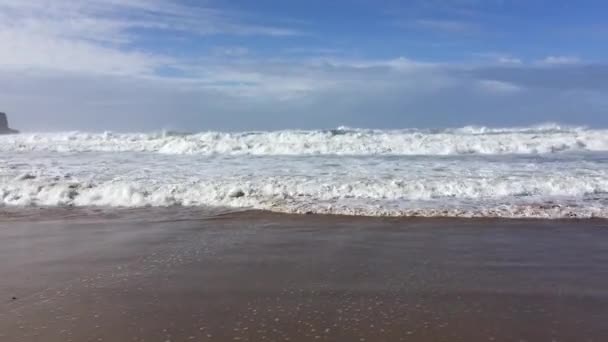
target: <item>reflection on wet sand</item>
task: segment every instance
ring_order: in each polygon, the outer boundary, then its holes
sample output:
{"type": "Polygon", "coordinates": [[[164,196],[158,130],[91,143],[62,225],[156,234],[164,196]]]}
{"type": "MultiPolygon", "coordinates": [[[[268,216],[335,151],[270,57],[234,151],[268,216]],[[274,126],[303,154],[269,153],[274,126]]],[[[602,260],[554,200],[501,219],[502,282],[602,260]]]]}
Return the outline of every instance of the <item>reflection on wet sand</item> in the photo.
{"type": "Polygon", "coordinates": [[[293,216],[251,212],[216,215],[153,209],[100,215],[75,211],[63,218],[57,213],[53,220],[14,218],[0,222],[0,294],[0,340],[13,341],[311,341],[604,341],[608,336],[605,319],[608,308],[608,223],[604,221],[524,221],[425,219],[382,219],[317,216],[293,216]]]}

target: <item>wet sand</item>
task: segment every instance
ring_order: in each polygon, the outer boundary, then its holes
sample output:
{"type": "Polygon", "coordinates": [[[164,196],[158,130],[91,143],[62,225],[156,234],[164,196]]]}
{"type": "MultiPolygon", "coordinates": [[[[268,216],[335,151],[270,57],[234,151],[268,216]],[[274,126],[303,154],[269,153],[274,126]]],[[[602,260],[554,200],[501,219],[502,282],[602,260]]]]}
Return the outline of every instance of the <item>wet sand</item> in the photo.
{"type": "Polygon", "coordinates": [[[608,221],[527,221],[428,219],[382,219],[276,215],[253,212],[198,218],[190,213],[185,220],[175,220],[176,215],[127,215],[123,218],[55,217],[49,221],[16,217],[0,222],[0,341],[432,341],[608,341],[608,221]]]}

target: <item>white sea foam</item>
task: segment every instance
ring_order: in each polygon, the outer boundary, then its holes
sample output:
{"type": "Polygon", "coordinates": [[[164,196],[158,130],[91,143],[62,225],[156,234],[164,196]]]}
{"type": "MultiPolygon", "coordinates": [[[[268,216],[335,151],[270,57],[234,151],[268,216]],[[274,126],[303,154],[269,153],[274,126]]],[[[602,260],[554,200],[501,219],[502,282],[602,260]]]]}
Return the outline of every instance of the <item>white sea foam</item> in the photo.
{"type": "Polygon", "coordinates": [[[179,184],[161,184],[123,181],[117,180],[99,183],[91,182],[45,180],[23,180],[2,186],[0,196],[4,205],[13,206],[145,207],[152,206],[165,207],[170,206],[250,208],[290,213],[305,213],[380,216],[429,216],[535,218],[558,218],[571,217],[586,218],[597,217],[608,218],[608,197],[604,194],[608,189],[607,184],[591,184],[582,180],[573,184],[556,185],[557,180],[553,179],[539,184],[530,184],[528,191],[523,183],[511,191],[509,183],[497,184],[497,192],[492,191],[484,185],[458,181],[429,184],[412,184],[405,186],[393,183],[381,184],[342,183],[332,185],[288,179],[269,179],[265,181],[204,181],[179,184]],[[533,190],[536,194],[527,198],[517,198],[527,192],[533,190]],[[581,189],[572,189],[580,185],[581,189]]]}
{"type": "MultiPolygon", "coordinates": [[[[0,206],[37,206],[122,207],[169,206],[250,208],[292,213],[318,213],[381,216],[431,216],[556,218],[573,217],[586,218],[597,217],[608,218],[608,152],[592,152],[589,142],[584,153],[513,154],[484,155],[480,154],[414,156],[386,154],[365,155],[378,149],[376,145],[351,147],[346,144],[327,146],[322,155],[310,155],[310,149],[294,156],[284,151],[296,151],[291,143],[284,147],[277,146],[282,133],[289,142],[301,135],[323,136],[326,141],[347,135],[354,139],[360,134],[367,137],[416,134],[427,137],[450,136],[454,139],[472,139],[480,136],[494,143],[515,137],[541,136],[539,145],[547,146],[546,140],[597,136],[601,144],[601,131],[553,127],[526,131],[466,128],[467,133],[440,133],[365,131],[344,129],[334,132],[283,132],[252,134],[232,134],[206,133],[224,139],[263,139],[266,145],[250,146],[248,152],[230,150],[222,154],[216,146],[203,153],[200,149],[189,154],[160,153],[170,141],[178,142],[205,135],[182,136],[168,135],[87,135],[72,135],[47,134],[12,137],[7,141],[31,141],[20,148],[2,146],[3,151],[0,155],[0,206]],[[146,141],[153,141],[147,148],[133,148],[144,146],[146,141]]],[[[314,149],[322,148],[320,142],[314,149]]]]}
{"type": "Polygon", "coordinates": [[[449,155],[480,154],[484,155],[521,154],[545,154],[578,151],[608,151],[608,130],[596,130],[579,127],[565,127],[557,125],[543,125],[526,128],[504,128],[468,127],[457,129],[431,130],[374,130],[352,129],[343,127],[333,130],[228,133],[208,132],[193,134],[160,133],[150,134],[100,133],[33,133],[0,137],[0,152],[22,152],[29,151],[52,152],[149,152],[167,154],[186,154],[211,155],[215,154],[238,155],[449,155]]]}

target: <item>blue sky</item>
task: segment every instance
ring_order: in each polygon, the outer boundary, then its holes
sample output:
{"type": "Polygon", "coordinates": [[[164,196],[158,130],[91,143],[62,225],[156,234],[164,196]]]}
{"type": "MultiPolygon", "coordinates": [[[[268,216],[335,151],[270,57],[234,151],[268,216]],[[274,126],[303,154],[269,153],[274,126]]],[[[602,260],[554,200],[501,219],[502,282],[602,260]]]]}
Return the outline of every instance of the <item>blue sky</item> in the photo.
{"type": "Polygon", "coordinates": [[[477,0],[376,1],[368,0],[307,1],[84,0],[0,0],[0,110],[9,113],[13,126],[28,130],[245,130],[350,126],[385,128],[462,126],[467,125],[518,126],[548,122],[608,127],[608,24],[605,19],[608,5],[603,1],[477,0]]]}

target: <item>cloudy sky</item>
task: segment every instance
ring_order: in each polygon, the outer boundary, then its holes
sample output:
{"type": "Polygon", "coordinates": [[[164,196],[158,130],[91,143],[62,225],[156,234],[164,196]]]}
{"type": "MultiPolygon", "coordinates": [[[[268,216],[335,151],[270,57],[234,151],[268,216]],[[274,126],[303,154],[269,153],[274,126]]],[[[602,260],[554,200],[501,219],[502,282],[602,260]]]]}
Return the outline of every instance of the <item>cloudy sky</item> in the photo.
{"type": "Polygon", "coordinates": [[[467,125],[517,126],[548,122],[594,126],[608,126],[608,48],[607,3],[603,1],[529,0],[293,0],[0,0],[0,110],[8,113],[13,127],[25,130],[103,130],[142,131],[166,129],[185,130],[246,130],[296,128],[329,128],[341,126],[385,128],[462,126],[467,125]]]}

